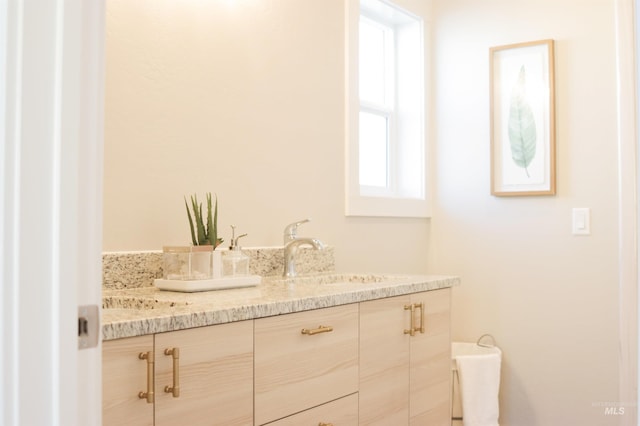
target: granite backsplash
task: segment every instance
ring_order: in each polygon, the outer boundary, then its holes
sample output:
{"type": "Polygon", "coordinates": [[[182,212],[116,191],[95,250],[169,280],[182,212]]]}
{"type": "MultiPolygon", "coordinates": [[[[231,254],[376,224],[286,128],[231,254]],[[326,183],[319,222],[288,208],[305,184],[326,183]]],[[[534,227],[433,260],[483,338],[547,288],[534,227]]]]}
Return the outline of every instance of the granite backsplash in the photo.
{"type": "MultiPolygon", "coordinates": [[[[163,272],[163,259],[161,251],[140,251],[136,252],[103,252],[103,289],[121,289],[147,287],[153,286],[153,279],[162,278],[163,272]]],[[[277,276],[282,275],[284,262],[283,247],[266,247],[264,248],[242,248],[243,252],[250,257],[250,273],[254,275],[267,276],[277,276]]],[[[324,273],[335,272],[334,248],[325,246],[324,250],[315,250],[311,248],[303,247],[297,251],[296,269],[299,274],[324,273]]]]}

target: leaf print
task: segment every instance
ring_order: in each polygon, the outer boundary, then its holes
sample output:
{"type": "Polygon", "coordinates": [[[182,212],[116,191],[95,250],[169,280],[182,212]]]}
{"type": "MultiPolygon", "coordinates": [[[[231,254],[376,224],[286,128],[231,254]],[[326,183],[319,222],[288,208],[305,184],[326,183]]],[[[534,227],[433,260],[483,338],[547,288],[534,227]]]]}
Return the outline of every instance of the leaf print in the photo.
{"type": "Polygon", "coordinates": [[[522,65],[519,74],[518,79],[512,90],[508,125],[508,129],[512,158],[515,163],[518,167],[524,168],[527,177],[529,177],[528,167],[535,156],[537,139],[535,119],[530,105],[527,100],[525,90],[525,84],[526,78],[524,65],[522,65]]]}

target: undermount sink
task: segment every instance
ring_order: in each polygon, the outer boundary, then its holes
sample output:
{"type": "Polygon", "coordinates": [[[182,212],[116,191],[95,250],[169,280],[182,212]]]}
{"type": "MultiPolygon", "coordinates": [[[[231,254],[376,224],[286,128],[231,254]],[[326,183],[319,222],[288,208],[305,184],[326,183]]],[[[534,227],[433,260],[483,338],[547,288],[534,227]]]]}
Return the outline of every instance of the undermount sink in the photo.
{"type": "Polygon", "coordinates": [[[103,296],[102,307],[104,309],[130,309],[143,310],[164,308],[189,305],[189,303],[185,302],[164,301],[156,300],[155,298],[145,297],[133,297],[111,296],[103,296]]]}
{"type": "Polygon", "coordinates": [[[397,276],[381,274],[339,274],[334,273],[330,274],[302,275],[296,277],[272,279],[272,281],[278,283],[311,284],[349,284],[360,283],[365,284],[382,282],[395,281],[403,279],[405,278],[401,276],[397,276]]]}

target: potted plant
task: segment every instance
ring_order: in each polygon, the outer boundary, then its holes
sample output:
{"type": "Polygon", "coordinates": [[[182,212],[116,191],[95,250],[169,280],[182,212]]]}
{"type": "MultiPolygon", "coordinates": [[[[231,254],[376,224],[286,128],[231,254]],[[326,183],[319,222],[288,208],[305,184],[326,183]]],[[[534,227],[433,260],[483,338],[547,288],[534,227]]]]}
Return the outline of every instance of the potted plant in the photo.
{"type": "Polygon", "coordinates": [[[214,249],[222,243],[224,239],[217,237],[217,221],[218,209],[217,196],[213,205],[211,193],[206,193],[207,213],[204,217],[202,203],[199,203],[195,194],[190,197],[191,203],[191,209],[185,196],[185,205],[188,217],[192,244],[191,246],[167,246],[163,247],[164,269],[163,278],[170,280],[195,280],[210,279],[220,275],[220,260],[214,262],[214,249]]]}

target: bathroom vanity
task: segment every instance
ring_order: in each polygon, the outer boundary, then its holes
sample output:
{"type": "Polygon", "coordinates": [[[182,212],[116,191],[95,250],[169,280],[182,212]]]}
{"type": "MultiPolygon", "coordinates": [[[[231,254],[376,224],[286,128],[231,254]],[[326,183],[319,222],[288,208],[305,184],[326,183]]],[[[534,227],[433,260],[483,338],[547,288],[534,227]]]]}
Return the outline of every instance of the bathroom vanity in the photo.
{"type": "Polygon", "coordinates": [[[331,425],[400,424],[415,425],[446,425],[450,423],[450,336],[449,329],[450,287],[460,282],[457,277],[318,274],[291,279],[266,278],[257,287],[188,294],[160,291],[152,287],[105,291],[103,317],[103,424],[108,425],[264,425],[331,425]]]}

